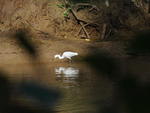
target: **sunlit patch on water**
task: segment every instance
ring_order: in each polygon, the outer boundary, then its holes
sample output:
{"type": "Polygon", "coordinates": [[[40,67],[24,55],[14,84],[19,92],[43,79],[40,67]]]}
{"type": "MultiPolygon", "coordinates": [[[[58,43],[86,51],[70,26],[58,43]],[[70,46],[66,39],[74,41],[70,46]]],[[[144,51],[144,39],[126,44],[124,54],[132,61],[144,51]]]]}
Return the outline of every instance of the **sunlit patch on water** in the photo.
{"type": "Polygon", "coordinates": [[[67,84],[65,87],[65,88],[74,87],[72,86],[77,85],[76,79],[79,77],[79,69],[78,68],[70,67],[57,67],[55,68],[56,80],[61,81],[66,84],[67,84]]]}
{"type": "Polygon", "coordinates": [[[55,72],[57,76],[58,75],[57,77],[61,77],[64,76],[62,77],[70,78],[74,78],[78,77],[79,73],[79,69],[78,68],[68,67],[57,67],[59,68],[55,68],[55,72]],[[62,76],[61,76],[61,75],[62,75],[62,76]]]}

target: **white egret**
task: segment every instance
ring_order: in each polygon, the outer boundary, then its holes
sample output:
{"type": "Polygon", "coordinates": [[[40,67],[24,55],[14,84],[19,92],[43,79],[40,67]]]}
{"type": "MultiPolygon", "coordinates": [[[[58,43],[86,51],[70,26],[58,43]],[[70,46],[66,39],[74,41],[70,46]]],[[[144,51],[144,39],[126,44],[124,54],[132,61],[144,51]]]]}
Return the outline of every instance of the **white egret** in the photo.
{"type": "Polygon", "coordinates": [[[73,52],[67,51],[63,53],[62,56],[59,54],[57,54],[53,57],[56,58],[62,59],[66,58],[72,60],[71,58],[74,56],[77,56],[79,54],[77,52],[73,52]]]}

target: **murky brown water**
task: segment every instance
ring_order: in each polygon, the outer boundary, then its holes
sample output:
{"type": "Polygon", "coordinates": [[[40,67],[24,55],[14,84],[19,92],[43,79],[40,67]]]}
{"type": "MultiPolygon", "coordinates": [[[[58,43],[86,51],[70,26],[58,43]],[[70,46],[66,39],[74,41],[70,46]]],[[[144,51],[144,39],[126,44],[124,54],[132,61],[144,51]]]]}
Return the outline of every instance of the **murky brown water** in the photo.
{"type": "Polygon", "coordinates": [[[96,74],[90,67],[85,64],[67,63],[52,63],[54,64],[48,63],[50,64],[38,64],[36,68],[31,65],[26,64],[14,65],[8,65],[7,70],[9,73],[8,78],[12,81],[16,83],[21,83],[25,81],[27,82],[30,81],[36,81],[36,83],[41,85],[45,85],[45,87],[52,87],[59,91],[60,91],[61,98],[59,98],[55,106],[54,105],[54,110],[58,112],[59,113],[93,113],[99,110],[102,106],[101,104],[106,100],[112,96],[112,83],[107,79],[101,76],[96,74]]]}
{"type": "Polygon", "coordinates": [[[149,60],[139,59],[129,59],[124,62],[124,66],[122,66],[122,73],[119,75],[113,75],[117,79],[115,79],[110,76],[95,72],[93,68],[89,65],[85,63],[74,63],[76,62],[68,63],[51,63],[29,64],[19,64],[5,65],[5,70],[8,74],[6,75],[13,84],[21,85],[21,93],[14,93],[15,96],[12,96],[13,99],[21,102],[22,104],[27,103],[28,106],[37,107],[35,108],[42,107],[52,107],[52,109],[58,113],[106,113],[110,111],[124,113],[128,113],[129,109],[131,111],[129,113],[134,113],[135,110],[143,111],[143,109],[147,110],[148,103],[146,103],[149,92],[148,93],[149,87],[148,83],[149,79],[149,64],[150,66],[149,60]],[[134,108],[133,105],[138,107],[134,108]]]}
{"type": "Polygon", "coordinates": [[[57,84],[59,84],[60,88],[62,91],[64,95],[64,98],[61,99],[60,104],[59,102],[56,108],[59,111],[62,113],[87,113],[99,111],[97,110],[100,109],[100,103],[106,99],[108,99],[112,94],[112,84],[106,79],[96,75],[94,71],[89,68],[88,66],[79,64],[79,65],[67,65],[63,67],[64,66],[56,66],[54,70],[55,70],[55,75],[54,75],[56,78],[57,84]]]}

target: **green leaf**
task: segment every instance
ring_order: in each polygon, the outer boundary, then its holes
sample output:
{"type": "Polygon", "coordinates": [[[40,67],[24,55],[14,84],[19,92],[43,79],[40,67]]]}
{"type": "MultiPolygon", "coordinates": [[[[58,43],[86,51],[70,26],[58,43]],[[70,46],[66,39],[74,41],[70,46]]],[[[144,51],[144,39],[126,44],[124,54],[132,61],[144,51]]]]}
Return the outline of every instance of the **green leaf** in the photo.
{"type": "Polygon", "coordinates": [[[68,12],[66,11],[63,13],[64,17],[68,17],[68,12]]]}
{"type": "Polygon", "coordinates": [[[72,9],[70,8],[66,9],[69,11],[72,9]]]}
{"type": "Polygon", "coordinates": [[[56,5],[60,8],[64,8],[66,6],[63,4],[58,4],[56,5]]]}

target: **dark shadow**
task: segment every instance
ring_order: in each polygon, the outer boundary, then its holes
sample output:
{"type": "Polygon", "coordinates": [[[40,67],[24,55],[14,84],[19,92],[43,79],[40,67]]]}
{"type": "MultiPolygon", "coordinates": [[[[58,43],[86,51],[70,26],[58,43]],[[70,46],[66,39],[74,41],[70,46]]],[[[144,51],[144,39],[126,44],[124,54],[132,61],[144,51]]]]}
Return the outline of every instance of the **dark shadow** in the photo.
{"type": "Polygon", "coordinates": [[[115,98],[120,100],[122,101],[122,105],[123,103],[127,109],[128,107],[128,113],[149,113],[150,111],[150,107],[149,109],[150,103],[149,104],[150,100],[150,96],[149,98],[150,92],[150,85],[149,83],[141,84],[139,83],[137,79],[132,77],[132,75],[130,75],[126,77],[119,81],[117,85],[118,87],[117,93],[119,94],[119,98],[115,98]]]}
{"type": "Polygon", "coordinates": [[[149,104],[150,98],[149,99],[150,92],[150,84],[145,84],[143,85],[139,83],[136,79],[136,78],[131,77],[132,75],[127,76],[129,77],[121,78],[123,79],[117,82],[116,83],[114,87],[114,93],[112,98],[106,101],[109,101],[107,102],[108,103],[104,102],[103,106],[104,106],[102,110],[101,110],[98,112],[105,113],[149,113],[150,111],[150,107],[149,109],[150,103],[149,104]]]}
{"type": "Polygon", "coordinates": [[[117,79],[119,71],[120,70],[119,63],[116,58],[112,57],[109,53],[101,51],[102,50],[100,50],[96,51],[95,52],[93,51],[90,55],[85,58],[85,61],[95,70],[97,71],[95,72],[102,73],[99,75],[103,75],[106,76],[110,79],[117,79]]]}
{"type": "MultiPolygon", "coordinates": [[[[54,107],[56,103],[60,97],[61,93],[53,88],[47,86],[41,85],[41,84],[34,81],[23,82],[17,83],[14,81],[9,81],[8,74],[0,70],[0,112],[3,113],[54,113],[54,107]]],[[[30,32],[26,29],[20,29],[16,31],[16,33],[11,37],[14,37],[14,41],[15,40],[18,42],[16,44],[21,48],[25,50],[26,54],[31,58],[31,62],[33,62],[40,61],[39,54],[35,46],[35,43],[32,42],[30,32]]],[[[38,72],[39,75],[42,76],[40,73],[41,71],[44,72],[44,67],[40,65],[41,66],[36,67],[36,65],[33,65],[33,68],[34,66],[36,70],[34,71],[38,72]]]]}
{"type": "Polygon", "coordinates": [[[31,32],[27,29],[25,29],[21,28],[23,29],[18,29],[14,34],[14,36],[13,36],[16,41],[17,41],[17,45],[24,50],[25,50],[26,56],[27,54],[31,63],[32,63],[34,68],[32,69],[35,69],[35,73],[40,76],[45,72],[45,67],[46,66],[42,65],[40,57],[40,53],[37,49],[36,47],[36,43],[35,43],[32,41],[33,39],[31,32]],[[40,63],[41,63],[41,65],[37,64],[40,63]]]}
{"type": "Polygon", "coordinates": [[[44,108],[48,107],[49,108],[51,107],[52,108],[60,97],[60,92],[53,88],[42,85],[40,85],[34,82],[24,82],[20,84],[18,88],[19,94],[28,99],[32,102],[36,104],[37,107],[38,105],[40,109],[40,107],[44,108]]]}
{"type": "Polygon", "coordinates": [[[4,72],[0,71],[0,112],[3,113],[55,113],[53,108],[57,101],[60,97],[60,92],[59,92],[56,90],[55,89],[40,85],[32,81],[24,83],[18,84],[14,84],[10,83],[8,79],[4,76],[8,76],[4,72]]]}
{"type": "Polygon", "coordinates": [[[126,49],[127,50],[127,54],[132,55],[150,55],[150,30],[145,30],[143,31],[142,31],[138,33],[137,34],[134,38],[133,36],[133,39],[130,41],[129,42],[126,49]]]}
{"type": "Polygon", "coordinates": [[[26,50],[26,52],[30,55],[32,55],[30,56],[34,58],[38,57],[38,52],[35,47],[35,44],[31,41],[31,37],[28,31],[29,30],[23,29],[19,29],[15,34],[14,36],[18,43],[19,47],[24,48],[22,49],[26,50]]]}
{"type": "MultiPolygon", "coordinates": [[[[125,58],[118,58],[114,57],[110,54],[102,51],[98,49],[96,51],[90,50],[92,51],[90,55],[86,58],[86,62],[97,72],[99,76],[103,76],[110,80],[113,84],[113,92],[112,97],[109,98],[105,100],[101,104],[101,102],[97,104],[104,106],[102,108],[102,109],[97,112],[100,113],[149,113],[150,111],[150,107],[149,109],[150,103],[150,96],[149,98],[150,92],[150,84],[145,82],[140,82],[138,76],[131,74],[132,73],[128,71],[130,70],[122,71],[122,68],[127,68],[122,65],[121,66],[120,60],[121,59],[121,61],[125,62],[129,59],[125,58]]],[[[138,43],[136,47],[140,47],[140,52],[149,52],[150,48],[147,42],[150,40],[145,37],[149,35],[148,34],[144,35],[142,41],[140,41],[144,47],[138,46],[138,43]],[[146,42],[144,41],[147,40],[146,42]]],[[[143,76],[145,75],[140,75],[143,76]]]]}
{"type": "Polygon", "coordinates": [[[10,100],[11,91],[10,84],[7,79],[6,77],[5,79],[6,74],[2,71],[0,69],[0,112],[3,113],[7,108],[9,106],[10,100]]]}

